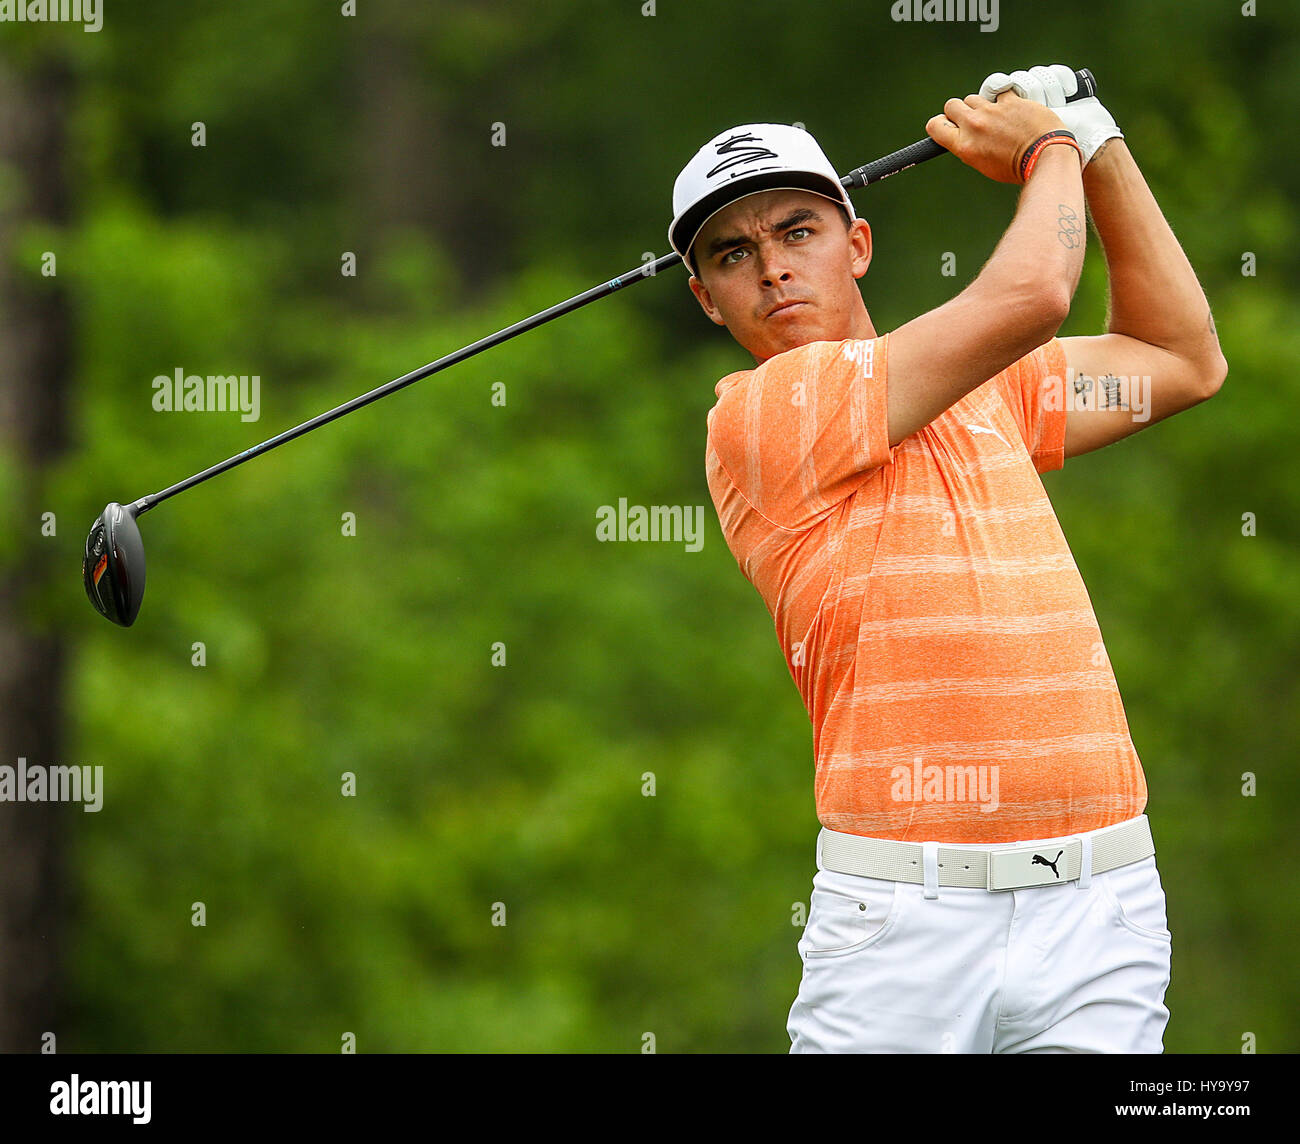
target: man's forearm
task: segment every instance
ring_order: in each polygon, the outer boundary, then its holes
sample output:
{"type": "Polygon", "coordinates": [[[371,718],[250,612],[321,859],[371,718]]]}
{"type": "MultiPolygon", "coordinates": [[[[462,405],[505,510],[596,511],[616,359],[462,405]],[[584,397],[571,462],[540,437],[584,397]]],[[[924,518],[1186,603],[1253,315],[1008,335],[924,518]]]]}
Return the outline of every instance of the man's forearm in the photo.
{"type": "Polygon", "coordinates": [[[1082,174],[1087,206],[1107,258],[1110,289],[1108,332],[1124,334],[1162,348],[1187,360],[1216,364],[1223,360],[1208,303],[1194,272],[1123,140],[1113,139],[1097,152],[1082,174]]]}

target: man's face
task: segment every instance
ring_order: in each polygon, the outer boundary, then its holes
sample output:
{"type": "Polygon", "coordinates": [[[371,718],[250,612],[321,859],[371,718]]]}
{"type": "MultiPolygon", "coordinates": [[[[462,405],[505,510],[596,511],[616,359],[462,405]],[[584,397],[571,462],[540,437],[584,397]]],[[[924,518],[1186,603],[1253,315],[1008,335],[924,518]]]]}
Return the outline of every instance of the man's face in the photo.
{"type": "Polygon", "coordinates": [[[803,190],[774,190],[743,197],[709,218],[692,248],[699,275],[690,278],[690,286],[706,313],[717,325],[725,325],[736,339],[759,363],[786,350],[815,341],[871,336],[867,314],[855,281],[866,273],[871,257],[870,228],[859,218],[846,230],[843,212],[829,199],[803,190]]]}

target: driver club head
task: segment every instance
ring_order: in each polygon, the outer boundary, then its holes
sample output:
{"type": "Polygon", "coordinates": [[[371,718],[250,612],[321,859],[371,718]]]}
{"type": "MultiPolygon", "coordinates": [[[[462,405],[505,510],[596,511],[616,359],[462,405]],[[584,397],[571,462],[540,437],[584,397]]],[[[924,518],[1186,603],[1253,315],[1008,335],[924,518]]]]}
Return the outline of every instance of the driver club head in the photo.
{"type": "Polygon", "coordinates": [[[88,598],[101,615],[122,626],[131,626],[138,615],[145,589],[145,558],[134,506],[125,507],[113,501],[93,524],[87,537],[83,562],[83,579],[88,598]]]}

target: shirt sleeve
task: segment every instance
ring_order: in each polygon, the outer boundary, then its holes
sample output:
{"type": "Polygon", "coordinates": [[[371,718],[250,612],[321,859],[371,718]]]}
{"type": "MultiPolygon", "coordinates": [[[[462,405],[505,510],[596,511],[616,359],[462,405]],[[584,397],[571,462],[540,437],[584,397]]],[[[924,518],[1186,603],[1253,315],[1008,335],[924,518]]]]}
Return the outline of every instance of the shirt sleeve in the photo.
{"type": "Polygon", "coordinates": [[[1003,396],[1015,420],[1037,471],[1041,473],[1063,468],[1066,419],[1065,397],[1066,363],[1064,348],[1059,339],[1054,337],[1004,370],[997,378],[1003,396]]]}
{"type": "Polygon", "coordinates": [[[853,492],[871,472],[890,461],[887,413],[887,336],[881,338],[811,343],[772,357],[724,392],[709,416],[709,438],[721,465],[743,497],[771,523],[792,530],[805,530],[853,492]]]}

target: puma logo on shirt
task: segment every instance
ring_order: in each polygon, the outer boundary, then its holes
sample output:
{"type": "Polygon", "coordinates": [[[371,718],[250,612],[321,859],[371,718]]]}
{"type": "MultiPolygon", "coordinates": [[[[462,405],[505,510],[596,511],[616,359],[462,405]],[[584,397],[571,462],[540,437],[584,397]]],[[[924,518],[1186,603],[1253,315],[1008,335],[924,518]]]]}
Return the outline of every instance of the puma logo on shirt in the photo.
{"type": "Polygon", "coordinates": [[[965,425],[966,429],[973,434],[982,433],[990,434],[998,438],[998,440],[1009,447],[1009,445],[996,430],[980,425],[965,425]]]}

